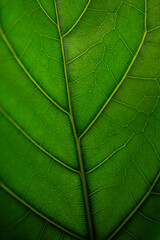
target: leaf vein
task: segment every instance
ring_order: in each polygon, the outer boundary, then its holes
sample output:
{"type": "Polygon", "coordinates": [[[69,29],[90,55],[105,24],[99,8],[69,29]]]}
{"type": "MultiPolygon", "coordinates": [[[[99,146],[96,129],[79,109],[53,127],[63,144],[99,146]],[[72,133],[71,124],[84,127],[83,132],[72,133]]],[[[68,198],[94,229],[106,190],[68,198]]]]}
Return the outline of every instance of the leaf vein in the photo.
{"type": "Polygon", "coordinates": [[[40,86],[33,78],[26,68],[25,67],[17,55],[15,51],[8,40],[6,36],[1,27],[0,28],[0,35],[1,35],[4,42],[12,54],[19,65],[23,70],[25,73],[29,78],[36,86],[43,94],[46,98],[50,101],[58,108],[66,114],[69,115],[68,111],[67,111],[63,108],[50,97],[40,86]]]}
{"type": "Polygon", "coordinates": [[[157,177],[156,175],[155,179],[152,184],[148,191],[137,205],[133,210],[120,225],[107,239],[107,240],[111,240],[123,227],[130,219],[138,210],[144,202],[149,196],[151,194],[152,190],[156,184],[160,177],[160,172],[158,172],[157,177]]]}
{"type": "Polygon", "coordinates": [[[57,23],[51,18],[43,7],[39,0],[37,0],[37,2],[43,12],[52,23],[57,26],[57,23]]]}
{"type": "Polygon", "coordinates": [[[58,163],[70,170],[76,173],[79,173],[79,171],[67,165],[58,159],[46,150],[41,146],[33,139],[14,121],[16,120],[12,120],[14,119],[10,117],[12,116],[9,116],[7,112],[0,106],[0,111],[7,120],[18,130],[31,142],[39,149],[47,155],[58,163]]]}
{"type": "Polygon", "coordinates": [[[142,47],[146,37],[147,32],[145,31],[142,38],[141,42],[132,60],[123,77],[112,93],[104,104],[101,108],[100,110],[88,126],[81,134],[80,137],[80,139],[85,135],[96,121],[100,116],[113,97],[122,84],[126,78],[128,73],[133,65],[142,47]]]}
{"type": "Polygon", "coordinates": [[[87,4],[82,13],[74,24],[62,37],[64,37],[68,35],[75,27],[79,22],[84,15],[88,8],[91,2],[91,0],[89,0],[87,4]]]}
{"type": "Polygon", "coordinates": [[[69,114],[70,119],[72,128],[75,141],[76,147],[79,163],[80,170],[80,174],[82,185],[84,201],[86,211],[88,227],[89,235],[90,239],[93,240],[94,238],[94,233],[92,220],[91,213],[89,198],[88,189],[85,172],[84,166],[81,149],[80,141],[77,134],[77,130],[75,124],[72,108],[71,97],[70,93],[68,77],[67,73],[66,62],[65,51],[64,47],[63,38],[61,32],[59,19],[57,5],[57,0],[54,0],[56,12],[58,28],[60,38],[61,42],[61,47],[63,60],[64,66],[64,73],[66,82],[67,94],[68,96],[69,114]]]}
{"type": "Polygon", "coordinates": [[[131,136],[127,141],[127,142],[117,149],[110,154],[109,156],[96,166],[87,172],[85,173],[88,174],[89,174],[101,166],[113,156],[118,152],[126,147],[129,142],[130,142],[134,135],[133,133],[131,136]]]}
{"type": "Polygon", "coordinates": [[[0,182],[0,187],[10,195],[18,201],[22,203],[22,204],[28,208],[37,215],[48,222],[53,225],[57,228],[71,236],[72,236],[80,240],[84,240],[84,238],[74,233],[60,225],[49,218],[41,213],[36,209],[32,206],[22,199],[10,189],[1,181],[0,182]]]}

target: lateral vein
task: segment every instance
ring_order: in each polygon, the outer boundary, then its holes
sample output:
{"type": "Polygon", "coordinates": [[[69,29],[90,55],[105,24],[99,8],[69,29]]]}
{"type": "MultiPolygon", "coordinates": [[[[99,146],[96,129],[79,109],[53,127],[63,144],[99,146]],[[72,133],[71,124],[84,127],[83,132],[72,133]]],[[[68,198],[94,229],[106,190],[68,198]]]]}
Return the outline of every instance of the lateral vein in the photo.
{"type": "Polygon", "coordinates": [[[91,2],[91,0],[89,0],[87,4],[82,13],[74,24],[62,37],[62,38],[69,34],[75,27],[79,22],[82,17],[83,17],[89,6],[91,2]]]}
{"type": "Polygon", "coordinates": [[[46,216],[41,213],[32,206],[22,199],[10,189],[0,180],[0,187],[10,195],[18,201],[22,203],[22,204],[28,208],[37,215],[48,222],[49,223],[53,225],[57,228],[71,236],[76,238],[80,240],[84,240],[84,238],[80,236],[79,236],[76,234],[67,229],[50,219],[46,216]]]}
{"type": "Polygon", "coordinates": [[[115,150],[106,158],[100,163],[87,172],[85,173],[88,174],[89,174],[96,170],[98,168],[105,164],[106,160],[107,161],[112,157],[118,152],[126,147],[129,142],[130,142],[134,135],[133,133],[129,138],[126,143],[121,146],[117,149],[115,150]]]}
{"type": "Polygon", "coordinates": [[[31,142],[39,149],[47,155],[58,163],[70,170],[76,173],[79,173],[79,171],[69,166],[62,162],[50,153],[47,151],[34,140],[14,121],[16,120],[12,120],[14,119],[10,117],[12,116],[9,116],[7,112],[0,106],[0,111],[7,120],[17,129],[31,142]]]}
{"type": "Polygon", "coordinates": [[[19,65],[23,70],[25,73],[29,78],[36,86],[43,94],[46,98],[50,101],[58,108],[66,114],[69,115],[68,111],[67,111],[63,108],[50,97],[40,86],[33,78],[26,68],[25,67],[21,61],[13,48],[10,43],[6,36],[1,27],[0,28],[0,35],[1,35],[4,42],[12,54],[15,59],[19,65]]]}
{"type": "Polygon", "coordinates": [[[51,18],[43,7],[39,0],[37,0],[37,2],[39,5],[41,9],[47,17],[53,24],[57,26],[57,23],[51,18]]]}
{"type": "Polygon", "coordinates": [[[160,172],[159,172],[156,177],[154,181],[148,191],[144,196],[142,199],[134,209],[128,216],[120,225],[107,239],[108,240],[114,239],[113,238],[123,227],[130,219],[138,210],[144,202],[149,196],[151,194],[152,190],[156,184],[160,177],[160,172]]]}
{"type": "Polygon", "coordinates": [[[111,100],[112,98],[120,87],[124,81],[127,76],[127,75],[136,59],[142,47],[146,37],[147,31],[145,31],[142,38],[141,42],[137,50],[137,51],[132,60],[123,77],[115,89],[109,97],[105,103],[97,114],[88,126],[81,134],[79,138],[81,139],[89,130],[99,117],[111,100]]]}

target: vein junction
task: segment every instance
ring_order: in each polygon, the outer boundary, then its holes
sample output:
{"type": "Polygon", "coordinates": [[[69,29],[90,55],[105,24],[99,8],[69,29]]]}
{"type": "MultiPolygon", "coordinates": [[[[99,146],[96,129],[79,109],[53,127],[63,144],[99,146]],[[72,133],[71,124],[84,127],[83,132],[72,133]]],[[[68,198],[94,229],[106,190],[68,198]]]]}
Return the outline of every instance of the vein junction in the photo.
{"type": "MultiPolygon", "coordinates": [[[[80,170],[77,170],[68,166],[64,164],[58,159],[50,154],[33,140],[2,108],[3,115],[20,131],[21,131],[23,135],[27,137],[31,142],[56,161],[63,165],[65,167],[76,173],[80,174],[82,184],[84,199],[86,211],[88,225],[90,240],[94,239],[94,233],[93,226],[92,215],[90,207],[91,205],[89,201],[89,196],[87,184],[86,175],[82,153],[81,139],[93,128],[96,122],[103,113],[105,109],[111,101],[116,93],[123,83],[132,67],[140,52],[145,41],[147,33],[157,30],[159,27],[154,28],[147,31],[147,9],[145,9],[145,30],[143,35],[139,46],[134,56],[130,48],[129,50],[133,57],[133,58],[124,75],[121,80],[105,103],[93,120],[83,132],[78,137],[74,116],[70,89],[66,65],[66,59],[64,45],[64,37],[70,33],[72,29],[66,34],[62,36],[61,32],[59,19],[57,5],[56,0],[55,1],[55,5],[57,17],[57,23],[54,23],[58,28],[61,45],[64,68],[64,72],[66,84],[67,94],[68,99],[69,111],[67,111],[49,97],[43,90],[35,81],[18,57],[16,53],[9,42],[1,28],[0,32],[2,37],[4,41],[10,50],[21,67],[31,80],[44,95],[55,105],[63,112],[69,117],[71,123],[75,141],[76,145],[77,153],[79,162],[80,170]]],[[[122,224],[108,239],[112,239],[117,233],[131,217],[143,203],[150,193],[153,188],[154,184],[159,180],[159,174],[150,189],[140,203],[136,207],[132,213],[128,216],[122,224]]],[[[134,135],[131,135],[128,139],[126,143],[121,146],[107,157],[102,163],[97,165],[92,169],[87,172],[87,174],[92,172],[103,164],[107,161],[120,150],[126,147],[126,146],[130,141],[134,135]]],[[[14,195],[12,191],[10,191],[2,182],[0,186],[12,195],[14,195]]],[[[68,62],[69,64],[79,58],[81,56],[77,56],[76,58],[68,62]]],[[[156,149],[151,141],[151,143],[155,152],[158,156],[156,149]]],[[[130,108],[131,106],[125,104],[123,104],[130,108]]],[[[68,231],[68,234],[74,235],[68,231]]],[[[19,200],[18,196],[14,196],[19,200]]],[[[134,78],[132,75],[130,78],[134,78]]],[[[149,137],[147,141],[150,141],[149,137]]],[[[27,204],[22,202],[24,204],[27,206],[27,204]]],[[[88,9],[86,7],[85,11],[88,9]]],[[[123,41],[124,45],[126,43],[123,41]]],[[[148,186],[150,184],[147,182],[148,186]]],[[[154,193],[159,196],[159,194],[154,193]]],[[[34,213],[36,211],[33,209],[34,213]]],[[[87,49],[85,53],[87,53],[87,49]]],[[[113,100],[118,101],[119,100],[113,100]]]]}

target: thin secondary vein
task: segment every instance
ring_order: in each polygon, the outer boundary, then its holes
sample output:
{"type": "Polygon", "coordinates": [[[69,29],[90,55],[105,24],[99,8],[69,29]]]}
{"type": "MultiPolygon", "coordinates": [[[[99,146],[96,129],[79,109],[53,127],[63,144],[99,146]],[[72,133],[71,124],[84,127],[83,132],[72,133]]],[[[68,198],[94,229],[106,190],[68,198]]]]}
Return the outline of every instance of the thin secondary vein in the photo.
{"type": "Polygon", "coordinates": [[[41,9],[47,17],[53,24],[57,26],[57,23],[51,18],[43,7],[39,0],[37,0],[37,2],[39,5],[41,9]]]}
{"type": "Polygon", "coordinates": [[[110,159],[112,157],[118,152],[126,147],[129,142],[130,142],[134,135],[133,133],[131,136],[127,141],[127,142],[120,147],[114,151],[105,159],[100,163],[93,168],[87,172],[85,173],[88,174],[89,174],[96,170],[98,168],[102,166],[103,164],[104,166],[104,163],[110,159]]]}
{"type": "Polygon", "coordinates": [[[67,65],[71,63],[76,60],[82,56],[95,46],[99,44],[100,43],[102,43],[102,41],[99,41],[93,44],[83,52],[69,61],[65,63],[67,64],[67,65]]]}
{"type": "Polygon", "coordinates": [[[159,29],[160,27],[160,26],[156,26],[158,27],[155,27],[151,29],[148,30],[148,33],[152,32],[159,29]]]}
{"type": "Polygon", "coordinates": [[[0,187],[14,198],[20,202],[25,206],[31,210],[33,212],[40,217],[44,219],[48,222],[53,225],[57,228],[71,236],[77,238],[75,239],[84,240],[84,238],[80,236],[79,236],[76,234],[67,229],[50,219],[46,216],[41,213],[32,206],[22,199],[10,189],[0,180],[0,187]]]}
{"type": "Polygon", "coordinates": [[[154,223],[160,225],[160,222],[157,221],[149,217],[140,211],[138,209],[137,213],[149,221],[154,223]]]}
{"type": "Polygon", "coordinates": [[[79,173],[79,171],[69,166],[62,162],[50,153],[47,151],[34,140],[16,123],[11,116],[9,116],[7,112],[0,106],[0,111],[7,120],[23,134],[27,139],[31,142],[39,149],[51,158],[53,159],[60,164],[70,170],[74,172],[79,173]]]}
{"type": "Polygon", "coordinates": [[[75,27],[79,22],[80,20],[84,15],[87,10],[89,5],[90,5],[91,1],[92,0],[89,0],[81,15],[79,17],[73,26],[61,37],[64,37],[70,33],[75,27]]]}
{"type": "Polygon", "coordinates": [[[12,54],[19,65],[23,70],[25,73],[29,78],[36,86],[43,94],[47,99],[51,101],[54,105],[66,114],[69,115],[68,111],[67,111],[63,108],[50,97],[39,85],[33,78],[26,68],[25,67],[17,55],[15,51],[8,40],[6,36],[1,27],[0,28],[0,35],[1,35],[4,42],[12,54]]]}
{"type": "Polygon", "coordinates": [[[156,192],[152,191],[151,194],[151,195],[160,196],[160,192],[156,192]]]}
{"type": "Polygon", "coordinates": [[[134,235],[126,229],[124,228],[122,229],[130,236],[134,239],[139,240],[139,238],[134,235]]]}
{"type": "Polygon", "coordinates": [[[89,130],[95,122],[99,117],[104,110],[111,100],[112,98],[120,87],[126,78],[128,73],[130,70],[138,55],[142,47],[146,37],[147,32],[145,31],[142,38],[141,42],[137,50],[137,51],[132,60],[123,77],[115,89],[109,97],[98,113],[94,118],[92,121],[85,130],[81,133],[80,138],[81,139],[89,130]]]}
{"type": "Polygon", "coordinates": [[[66,83],[67,92],[68,98],[68,102],[70,115],[70,119],[73,132],[75,140],[78,157],[80,168],[80,173],[82,185],[84,200],[84,202],[86,210],[87,219],[89,234],[89,238],[90,240],[94,240],[94,235],[93,224],[92,220],[91,213],[89,198],[87,183],[84,166],[81,149],[80,142],[79,138],[78,137],[76,128],[73,115],[71,99],[67,72],[66,63],[65,53],[63,40],[61,32],[59,18],[58,13],[57,4],[56,0],[54,0],[55,4],[56,13],[57,19],[58,29],[61,42],[62,55],[63,59],[64,67],[64,72],[66,83]]]}
{"type": "Polygon", "coordinates": [[[144,202],[149,196],[151,194],[152,190],[158,181],[160,177],[160,171],[155,178],[155,179],[152,184],[148,191],[144,196],[142,199],[134,209],[128,216],[120,225],[107,239],[108,240],[114,239],[113,238],[123,227],[130,219],[138,210],[144,202]]]}
{"type": "Polygon", "coordinates": [[[27,211],[20,219],[16,220],[16,222],[15,222],[9,226],[8,226],[4,228],[5,227],[1,228],[0,227],[0,231],[5,229],[6,230],[10,230],[15,227],[19,224],[23,222],[28,215],[30,214],[31,210],[27,211]]]}

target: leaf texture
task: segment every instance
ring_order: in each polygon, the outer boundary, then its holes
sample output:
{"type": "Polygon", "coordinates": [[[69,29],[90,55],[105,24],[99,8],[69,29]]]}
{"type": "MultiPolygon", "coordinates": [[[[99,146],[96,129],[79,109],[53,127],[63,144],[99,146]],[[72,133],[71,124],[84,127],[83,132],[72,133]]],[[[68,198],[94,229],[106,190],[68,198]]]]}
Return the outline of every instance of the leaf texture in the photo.
{"type": "Polygon", "coordinates": [[[67,0],[0,0],[0,137],[0,240],[24,239],[61,240],[79,239],[102,240],[129,240],[133,239],[150,240],[160,240],[160,146],[160,27],[160,0],[81,0],[77,1],[67,0]]]}

